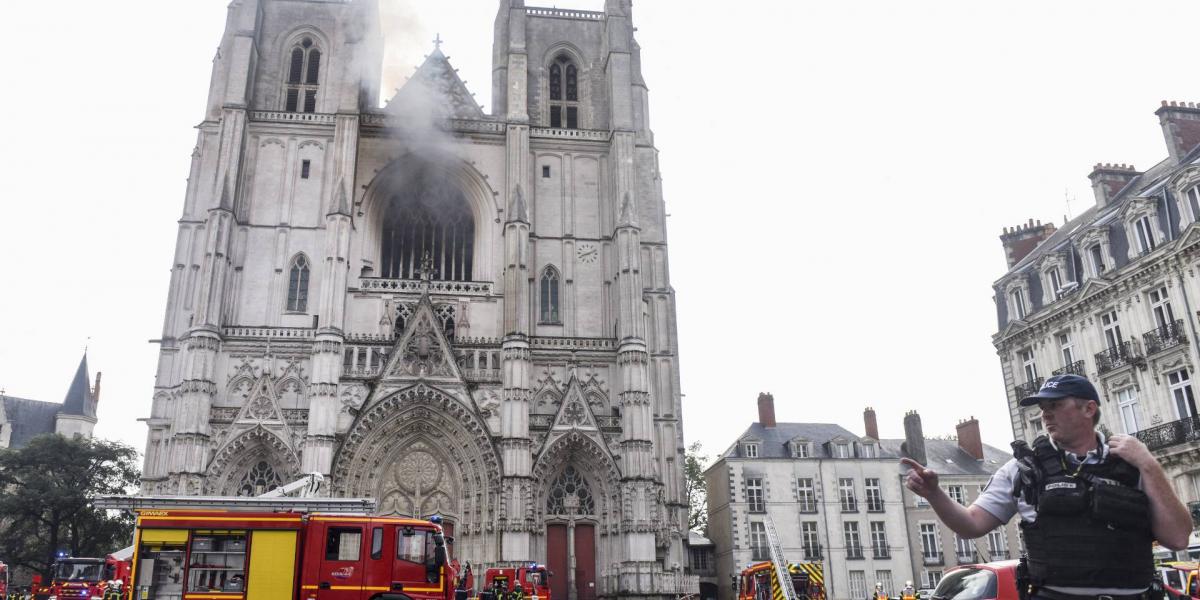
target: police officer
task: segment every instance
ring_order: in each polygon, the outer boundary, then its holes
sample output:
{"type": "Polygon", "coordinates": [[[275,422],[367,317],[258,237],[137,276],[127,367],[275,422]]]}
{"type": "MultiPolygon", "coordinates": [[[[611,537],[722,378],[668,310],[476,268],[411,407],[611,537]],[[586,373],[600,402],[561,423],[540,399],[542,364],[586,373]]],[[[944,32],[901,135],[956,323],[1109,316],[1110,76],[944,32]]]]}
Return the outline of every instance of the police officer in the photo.
{"type": "Polygon", "coordinates": [[[1087,379],[1074,374],[1049,377],[1038,393],[1020,400],[1021,406],[1039,406],[1048,435],[1038,437],[1031,448],[1023,442],[1014,442],[1014,457],[998,470],[973,504],[967,508],[950,499],[938,485],[938,473],[906,457],[901,463],[910,468],[905,477],[906,488],[927,499],[941,520],[963,538],[978,538],[1020,514],[1022,534],[1025,542],[1029,589],[1034,598],[1049,600],[1081,600],[1088,599],[1135,600],[1144,597],[1153,580],[1152,540],[1175,551],[1186,547],[1192,526],[1191,515],[1176,496],[1161,466],[1141,441],[1130,435],[1114,435],[1107,439],[1095,429],[1100,414],[1098,393],[1087,379]]]}

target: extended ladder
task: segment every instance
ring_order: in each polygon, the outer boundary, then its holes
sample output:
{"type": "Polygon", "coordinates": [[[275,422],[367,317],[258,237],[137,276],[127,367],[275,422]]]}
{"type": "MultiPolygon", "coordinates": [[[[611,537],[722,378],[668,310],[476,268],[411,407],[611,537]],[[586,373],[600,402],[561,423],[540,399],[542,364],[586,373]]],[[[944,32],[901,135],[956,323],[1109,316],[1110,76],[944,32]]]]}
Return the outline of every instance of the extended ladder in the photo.
{"type": "Polygon", "coordinates": [[[792,583],[788,565],[779,542],[775,527],[771,518],[767,516],[764,521],[771,557],[771,561],[778,584],[785,600],[797,600],[797,595],[792,583]]]}

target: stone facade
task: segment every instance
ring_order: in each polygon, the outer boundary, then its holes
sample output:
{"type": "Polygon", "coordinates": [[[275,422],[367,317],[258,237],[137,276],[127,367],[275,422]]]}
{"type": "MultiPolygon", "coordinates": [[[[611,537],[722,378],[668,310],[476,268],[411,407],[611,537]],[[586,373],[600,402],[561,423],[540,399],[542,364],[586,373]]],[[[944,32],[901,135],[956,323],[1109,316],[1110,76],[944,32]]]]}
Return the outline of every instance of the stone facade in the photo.
{"type": "Polygon", "coordinates": [[[1200,423],[1197,419],[1194,378],[1199,361],[1196,312],[1200,304],[1200,108],[1192,103],[1164,102],[1156,112],[1166,141],[1167,158],[1144,172],[1124,164],[1097,164],[1089,176],[1095,193],[1095,204],[1059,228],[1034,222],[1004,231],[1002,237],[1009,269],[994,285],[999,331],[993,338],[1008,391],[1009,412],[1015,438],[1029,440],[1045,432],[1037,408],[1019,408],[1018,399],[1039,388],[1046,376],[1071,372],[1091,378],[1101,395],[1101,429],[1110,433],[1136,433],[1157,455],[1184,501],[1200,502],[1200,423]]]}
{"type": "Polygon", "coordinates": [[[551,581],[563,597],[651,597],[695,592],[696,580],[684,575],[687,514],[673,290],[668,279],[665,210],[629,0],[608,0],[600,13],[526,7],[521,0],[502,0],[495,24],[492,114],[484,114],[439,48],[383,108],[378,106],[382,41],[373,0],[234,0],[220,45],[180,220],[146,451],[144,492],[173,494],[253,494],[312,471],[330,476],[329,494],[376,497],[383,514],[443,515],[456,538],[456,554],[477,568],[539,560],[563,575],[551,581]]]}
{"type": "Polygon", "coordinates": [[[972,419],[960,426],[959,440],[924,439],[916,413],[906,416],[907,440],[879,440],[874,410],[865,411],[866,436],[859,436],[835,424],[775,423],[772,396],[766,393],[759,398],[760,417],[705,472],[709,514],[708,535],[715,547],[717,593],[722,600],[732,599],[731,578],[752,562],[770,559],[766,535],[767,519],[774,524],[782,551],[789,562],[821,562],[830,599],[865,599],[878,582],[890,596],[897,596],[907,581],[936,584],[944,569],[964,562],[1003,556],[1003,552],[988,553],[992,543],[1005,550],[1016,546],[1016,525],[1008,524],[978,541],[962,541],[963,553],[955,552],[957,540],[936,518],[930,508],[904,488],[900,457],[910,456],[938,471],[949,494],[961,492],[967,504],[1008,457],[1003,451],[983,445],[968,434],[979,425],[972,419]],[[923,540],[924,524],[933,523],[932,540],[923,540]]]}

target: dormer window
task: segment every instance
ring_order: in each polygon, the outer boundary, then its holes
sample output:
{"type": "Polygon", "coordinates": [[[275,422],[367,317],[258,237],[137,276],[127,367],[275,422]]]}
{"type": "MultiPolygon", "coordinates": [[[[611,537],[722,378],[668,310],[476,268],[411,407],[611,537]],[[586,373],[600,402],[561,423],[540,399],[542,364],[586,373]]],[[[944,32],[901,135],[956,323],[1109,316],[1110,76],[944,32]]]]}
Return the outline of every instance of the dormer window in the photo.
{"type": "Polygon", "coordinates": [[[1105,271],[1106,267],[1104,257],[1103,249],[1100,243],[1092,244],[1088,249],[1088,254],[1090,261],[1091,272],[1093,276],[1099,276],[1105,271]]]}
{"type": "Polygon", "coordinates": [[[1196,185],[1188,189],[1184,194],[1191,217],[1192,222],[1200,221],[1200,185],[1196,185]]]}
{"type": "Polygon", "coordinates": [[[1140,254],[1145,254],[1155,249],[1157,245],[1151,225],[1151,220],[1149,215],[1143,215],[1134,222],[1137,245],[1140,254]]]}
{"type": "Polygon", "coordinates": [[[312,113],[316,112],[316,103],[322,54],[311,37],[306,36],[299,40],[289,53],[288,66],[285,89],[284,108],[286,112],[297,112],[312,113]]]}
{"type": "Polygon", "coordinates": [[[744,456],[748,458],[757,458],[759,455],[759,444],[756,442],[748,442],[743,445],[744,452],[744,456]]]}
{"type": "Polygon", "coordinates": [[[1046,298],[1051,301],[1055,301],[1061,299],[1064,293],[1060,269],[1056,266],[1052,266],[1045,271],[1046,298]]]}
{"type": "Polygon", "coordinates": [[[1011,309],[1012,309],[1014,319],[1023,319],[1027,315],[1023,289],[1017,288],[1010,292],[1011,309]]]}
{"type": "Polygon", "coordinates": [[[795,458],[810,458],[810,449],[808,441],[794,440],[791,442],[792,456],[795,458]]]}
{"type": "Polygon", "coordinates": [[[579,100],[578,67],[565,55],[559,55],[550,67],[549,76],[550,126],[555,128],[579,129],[579,100]]]}
{"type": "Polygon", "coordinates": [[[851,458],[852,456],[850,444],[846,442],[839,442],[834,445],[835,457],[838,458],[851,458]]]}
{"type": "Polygon", "coordinates": [[[865,443],[861,445],[861,458],[876,458],[877,454],[875,445],[871,443],[865,443]]]}

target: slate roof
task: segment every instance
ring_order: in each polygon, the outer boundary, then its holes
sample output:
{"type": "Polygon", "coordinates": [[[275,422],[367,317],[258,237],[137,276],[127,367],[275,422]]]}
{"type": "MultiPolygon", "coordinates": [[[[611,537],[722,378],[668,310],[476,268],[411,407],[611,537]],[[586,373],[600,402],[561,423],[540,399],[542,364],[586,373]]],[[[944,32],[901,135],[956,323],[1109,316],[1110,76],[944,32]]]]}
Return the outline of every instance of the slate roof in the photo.
{"type": "MultiPolygon", "coordinates": [[[[984,444],[984,461],[978,461],[960,448],[956,440],[925,439],[926,465],[942,475],[990,476],[1012,457],[1011,452],[1003,450],[984,444]]],[[[900,456],[904,456],[900,449],[904,439],[887,439],[879,441],[884,451],[900,456]]]]}
{"type": "Polygon", "coordinates": [[[27,399],[9,396],[0,396],[8,426],[12,428],[9,443],[9,448],[18,448],[23,446],[38,435],[56,432],[56,418],[59,410],[63,408],[62,404],[27,399]]]}
{"type": "Polygon", "coordinates": [[[482,109],[441,50],[436,48],[418,69],[387,103],[385,111],[395,114],[409,112],[427,115],[432,118],[483,119],[484,114],[482,109]]]}
{"type": "Polygon", "coordinates": [[[81,360],[69,389],[61,407],[63,414],[85,416],[95,418],[96,414],[96,402],[92,395],[86,353],[81,360]]]}
{"type": "MultiPolygon", "coordinates": [[[[801,438],[813,444],[813,458],[832,458],[824,446],[826,442],[839,437],[851,441],[859,441],[863,438],[836,424],[812,423],[777,423],[776,427],[768,428],[755,421],[745,432],[738,436],[737,441],[718,458],[738,457],[737,446],[740,441],[749,438],[761,440],[758,458],[792,458],[787,443],[794,439],[801,438]]],[[[892,455],[885,454],[884,458],[892,455]]]]}

